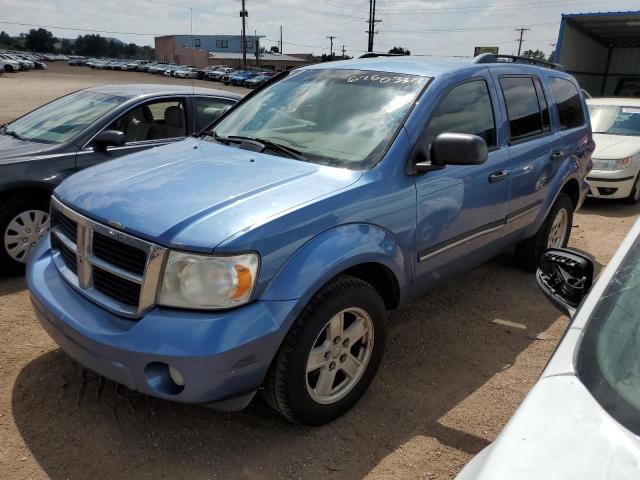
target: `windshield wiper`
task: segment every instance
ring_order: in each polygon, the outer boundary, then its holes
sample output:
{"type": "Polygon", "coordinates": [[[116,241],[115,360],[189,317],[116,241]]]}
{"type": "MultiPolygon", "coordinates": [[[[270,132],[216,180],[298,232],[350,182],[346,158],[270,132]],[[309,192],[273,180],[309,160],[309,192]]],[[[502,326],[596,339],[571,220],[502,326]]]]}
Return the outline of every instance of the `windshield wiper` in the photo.
{"type": "Polygon", "coordinates": [[[262,146],[264,150],[268,149],[274,151],[285,154],[292,158],[304,161],[308,161],[308,158],[300,151],[290,147],[285,146],[279,143],[271,141],[272,140],[255,137],[257,138],[233,135],[228,137],[213,137],[224,143],[225,141],[230,142],[241,142],[245,141],[254,143],[262,146]]]}
{"type": "Polygon", "coordinates": [[[24,140],[24,138],[17,133],[18,132],[7,130],[5,129],[2,133],[6,135],[11,136],[19,140],[24,140]]]}

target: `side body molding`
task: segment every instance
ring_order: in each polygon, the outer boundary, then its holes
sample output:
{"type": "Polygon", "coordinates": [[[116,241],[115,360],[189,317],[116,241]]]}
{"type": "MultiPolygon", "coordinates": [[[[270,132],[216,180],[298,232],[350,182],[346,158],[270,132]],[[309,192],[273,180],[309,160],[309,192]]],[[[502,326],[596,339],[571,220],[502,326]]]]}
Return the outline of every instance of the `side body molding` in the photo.
{"type": "Polygon", "coordinates": [[[399,286],[401,302],[406,297],[411,275],[411,266],[407,264],[405,257],[397,241],[391,233],[377,226],[364,223],[342,225],[323,232],[298,249],[277,273],[261,296],[260,300],[285,300],[309,297],[319,290],[329,280],[350,267],[365,263],[378,263],[387,267],[395,276],[399,286]]]}

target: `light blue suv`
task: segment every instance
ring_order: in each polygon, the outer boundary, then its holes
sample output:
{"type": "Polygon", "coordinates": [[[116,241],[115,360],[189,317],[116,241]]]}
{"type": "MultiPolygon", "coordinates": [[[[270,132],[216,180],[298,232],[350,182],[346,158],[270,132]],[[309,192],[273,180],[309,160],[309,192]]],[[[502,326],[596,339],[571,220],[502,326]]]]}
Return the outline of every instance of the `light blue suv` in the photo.
{"type": "Polygon", "coordinates": [[[253,92],[195,138],[135,154],[77,173],[54,190],[50,232],[31,255],[27,275],[35,311],[45,329],[66,352],[90,369],[139,392],[181,402],[206,403],[226,411],[245,407],[259,389],[269,403],[291,421],[315,425],[333,420],[354,405],[370,385],[383,355],[387,334],[387,312],[451,277],[511,248],[522,265],[533,269],[546,248],[567,245],[574,211],[581,205],[588,188],[585,181],[594,147],[586,107],[575,79],[559,70],[488,55],[471,62],[380,57],[319,64],[287,72],[253,92]]]}

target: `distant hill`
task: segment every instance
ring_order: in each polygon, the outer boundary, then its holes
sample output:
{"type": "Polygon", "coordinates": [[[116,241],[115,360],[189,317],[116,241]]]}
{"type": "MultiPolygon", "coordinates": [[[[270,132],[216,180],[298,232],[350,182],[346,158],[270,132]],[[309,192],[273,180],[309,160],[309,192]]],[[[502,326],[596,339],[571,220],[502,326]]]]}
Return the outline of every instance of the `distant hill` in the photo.
{"type": "MultiPolygon", "coordinates": [[[[119,39],[112,37],[102,37],[109,43],[112,41],[116,43],[121,45],[125,45],[125,42],[124,42],[119,39]]],[[[68,38],[64,39],[60,39],[60,41],[65,40],[67,40],[72,46],[75,44],[76,38],[68,38]]]]}

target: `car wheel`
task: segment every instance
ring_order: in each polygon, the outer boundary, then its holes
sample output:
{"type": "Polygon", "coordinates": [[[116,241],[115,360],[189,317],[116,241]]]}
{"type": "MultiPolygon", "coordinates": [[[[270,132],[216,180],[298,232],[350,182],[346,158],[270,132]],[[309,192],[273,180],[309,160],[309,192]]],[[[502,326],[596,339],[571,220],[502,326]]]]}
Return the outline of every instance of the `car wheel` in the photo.
{"type": "Polygon", "coordinates": [[[49,201],[44,199],[24,198],[15,198],[5,203],[0,212],[0,231],[2,242],[0,252],[0,270],[15,273],[22,271],[31,252],[40,238],[46,234],[49,228],[49,201]]]}
{"type": "Polygon", "coordinates": [[[290,421],[307,425],[321,425],[336,419],[350,409],[366,391],[378,368],[385,348],[387,333],[386,310],[382,299],[370,284],[357,278],[344,275],[336,278],[326,285],[314,296],[294,323],[271,366],[264,385],[263,395],[269,404],[290,421]]]}
{"type": "Polygon", "coordinates": [[[538,266],[539,261],[544,252],[550,248],[563,248],[567,245],[571,232],[574,208],[571,199],[565,194],[561,193],[556,200],[551,209],[547,217],[537,232],[534,236],[522,242],[516,246],[516,259],[519,265],[523,268],[530,271],[534,271],[538,266]]]}
{"type": "Polygon", "coordinates": [[[636,177],[633,188],[629,196],[625,199],[626,203],[633,204],[637,204],[640,199],[640,172],[636,177]]]}
{"type": "Polygon", "coordinates": [[[10,73],[14,71],[14,69],[10,64],[9,66],[8,64],[4,66],[5,71],[8,73],[10,73]]]}

